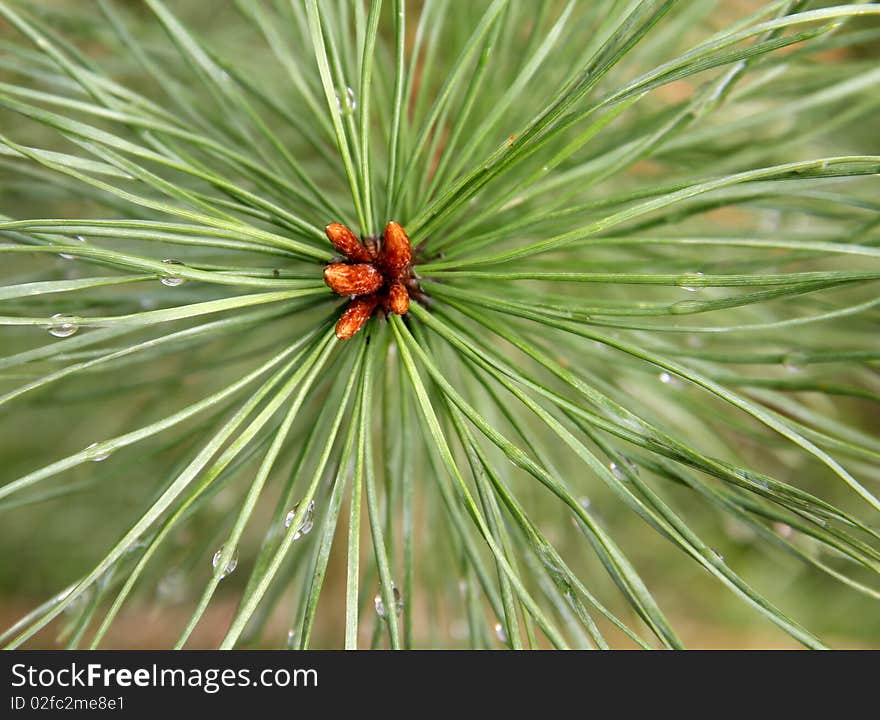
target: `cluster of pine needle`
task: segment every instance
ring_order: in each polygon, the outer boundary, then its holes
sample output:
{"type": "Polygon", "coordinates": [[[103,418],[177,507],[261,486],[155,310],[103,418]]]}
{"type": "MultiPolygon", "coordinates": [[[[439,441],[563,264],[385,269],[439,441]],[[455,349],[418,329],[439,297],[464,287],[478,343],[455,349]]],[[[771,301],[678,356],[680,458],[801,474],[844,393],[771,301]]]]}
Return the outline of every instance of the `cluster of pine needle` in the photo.
{"type": "Polygon", "coordinates": [[[839,636],[866,645],[878,638],[878,463],[880,221],[877,178],[880,167],[880,5],[864,2],[665,0],[460,0],[0,1],[0,549],[0,593],[36,599],[1,635],[7,647],[272,647],[675,648],[701,641],[692,628],[758,627],[774,643],[823,647],[839,636]],[[324,283],[324,269],[341,258],[324,229],[335,222],[381,253],[382,231],[393,220],[410,236],[409,305],[372,302],[369,319],[345,340],[333,333],[347,302],[324,283]]]}

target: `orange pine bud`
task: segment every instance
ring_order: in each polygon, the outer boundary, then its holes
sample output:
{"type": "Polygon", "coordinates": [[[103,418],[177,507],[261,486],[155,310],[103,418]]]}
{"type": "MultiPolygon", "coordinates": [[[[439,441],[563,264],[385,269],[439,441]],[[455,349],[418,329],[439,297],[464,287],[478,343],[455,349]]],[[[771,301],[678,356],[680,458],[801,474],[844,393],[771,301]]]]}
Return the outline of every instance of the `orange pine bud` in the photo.
{"type": "Polygon", "coordinates": [[[412,251],[410,241],[404,229],[397,223],[393,221],[387,224],[384,233],[384,239],[382,263],[385,271],[391,278],[396,279],[410,266],[412,251]]]}
{"type": "Polygon", "coordinates": [[[388,311],[399,315],[403,315],[407,313],[409,306],[409,294],[405,286],[400,281],[395,281],[389,287],[384,306],[388,311]]]}
{"type": "Polygon", "coordinates": [[[359,264],[351,265],[343,263],[334,263],[324,268],[324,281],[336,293],[342,295],[366,295],[376,292],[384,283],[384,279],[380,271],[371,264],[359,264]]]}
{"type": "Polygon", "coordinates": [[[335,331],[336,337],[340,339],[349,339],[359,331],[371,316],[379,301],[378,295],[367,295],[369,296],[359,297],[354,299],[350,302],[337,323],[335,331]]]}
{"type": "Polygon", "coordinates": [[[371,262],[373,259],[372,255],[356,236],[351,229],[344,225],[339,223],[331,223],[324,228],[327,236],[336,249],[340,251],[354,262],[371,262]]]}

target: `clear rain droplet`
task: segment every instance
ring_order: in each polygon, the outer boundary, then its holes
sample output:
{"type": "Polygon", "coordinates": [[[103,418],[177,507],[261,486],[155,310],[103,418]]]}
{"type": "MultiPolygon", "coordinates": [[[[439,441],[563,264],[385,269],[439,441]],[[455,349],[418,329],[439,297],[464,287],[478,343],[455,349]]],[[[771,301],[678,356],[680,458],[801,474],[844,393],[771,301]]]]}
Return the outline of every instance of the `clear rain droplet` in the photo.
{"type": "Polygon", "coordinates": [[[609,468],[615,477],[624,482],[628,482],[631,476],[638,476],[639,472],[638,465],[626,455],[621,455],[620,457],[622,464],[626,467],[626,472],[622,466],[615,462],[609,462],[609,468]]]}
{"type": "MultiPolygon", "coordinates": [[[[169,273],[160,277],[160,282],[164,285],[170,287],[176,287],[182,285],[186,280],[185,278],[175,275],[173,272],[169,271],[169,273]]],[[[185,266],[184,262],[174,259],[164,259],[162,262],[167,265],[185,266]]]]}
{"type": "Polygon", "coordinates": [[[49,333],[55,337],[60,338],[64,338],[72,336],[78,331],[79,327],[73,318],[62,313],[53,314],[50,319],[54,321],[49,328],[49,333]]]}
{"type": "Polygon", "coordinates": [[[807,357],[804,353],[798,352],[792,352],[785,355],[782,360],[783,367],[789,372],[797,372],[801,371],[808,361],[807,357]]]}
{"type": "MultiPolygon", "coordinates": [[[[313,528],[314,525],[313,516],[315,504],[312,500],[308,507],[302,523],[296,532],[294,536],[295,541],[299,539],[304,535],[308,534],[313,528]]],[[[293,521],[300,504],[298,502],[286,515],[284,523],[284,528],[289,529],[293,521]]]]}
{"type": "MultiPolygon", "coordinates": [[[[238,561],[237,551],[232,556],[227,563],[221,575],[221,579],[231,574],[236,569],[238,561]]],[[[212,559],[212,566],[215,570],[220,562],[225,546],[221,546],[215,553],[212,559]]]]}
{"type": "Polygon", "coordinates": [[[509,641],[503,625],[499,622],[500,623],[495,623],[494,629],[496,637],[500,643],[507,645],[509,641]]]}
{"type": "Polygon", "coordinates": [[[676,387],[682,384],[677,376],[673,374],[666,371],[662,371],[658,377],[660,382],[671,387],[676,387]]]}
{"type": "MultiPolygon", "coordinates": [[[[66,260],[72,260],[77,257],[68,253],[59,253],[59,257],[66,260]]],[[[85,243],[84,239],[81,235],[77,235],[74,239],[77,243],[85,243]]]]}
{"type": "Polygon", "coordinates": [[[678,284],[681,288],[683,290],[690,292],[696,292],[699,288],[693,284],[698,281],[705,274],[701,272],[695,272],[693,273],[689,273],[684,275],[679,279],[678,284]]]}
{"type": "Polygon", "coordinates": [[[348,86],[345,91],[345,98],[344,103],[338,91],[335,94],[338,113],[343,116],[352,115],[357,105],[356,98],[353,89],[348,86]]]}
{"type": "Polygon", "coordinates": [[[91,461],[96,462],[101,462],[107,459],[110,455],[112,451],[101,448],[102,443],[95,442],[88,445],[85,449],[86,452],[90,454],[91,461]]]}
{"type": "MultiPolygon", "coordinates": [[[[392,583],[392,594],[395,608],[395,615],[400,616],[403,608],[403,602],[400,593],[396,587],[392,583]]],[[[374,600],[374,604],[377,615],[381,618],[385,618],[387,615],[386,609],[380,592],[375,595],[374,600]]]]}

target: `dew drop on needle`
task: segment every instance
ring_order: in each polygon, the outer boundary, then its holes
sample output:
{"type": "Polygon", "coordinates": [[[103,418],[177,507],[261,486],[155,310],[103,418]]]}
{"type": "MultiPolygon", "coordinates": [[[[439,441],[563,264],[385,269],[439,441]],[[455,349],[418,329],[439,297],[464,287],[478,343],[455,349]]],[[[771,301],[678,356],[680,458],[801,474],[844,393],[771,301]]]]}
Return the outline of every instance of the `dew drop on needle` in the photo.
{"type": "Polygon", "coordinates": [[[693,273],[689,273],[684,275],[679,279],[678,284],[681,288],[683,290],[690,292],[696,292],[699,288],[697,285],[705,274],[701,272],[695,272],[693,273]]]}
{"type": "Polygon", "coordinates": [[[107,459],[111,453],[110,450],[101,447],[101,443],[95,442],[86,447],[85,451],[90,455],[90,459],[94,462],[101,462],[107,459]]]}
{"type": "Polygon", "coordinates": [[[785,355],[782,361],[783,366],[787,371],[792,373],[801,371],[808,360],[806,354],[799,352],[792,352],[785,355]]]}
{"type": "MultiPolygon", "coordinates": [[[[231,574],[237,568],[238,558],[236,551],[228,561],[221,575],[221,579],[231,574]]],[[[215,570],[220,563],[225,546],[221,546],[215,553],[212,559],[212,566],[215,570]]]]}
{"type": "MultiPolygon", "coordinates": [[[[172,269],[166,272],[168,273],[161,276],[160,281],[163,285],[170,287],[176,287],[181,285],[185,282],[185,278],[178,276],[172,269]]],[[[166,259],[162,262],[169,266],[174,266],[185,267],[184,263],[178,260],[172,259],[166,259]]]]}
{"type": "MultiPolygon", "coordinates": [[[[76,258],[76,256],[71,254],[61,252],[63,253],[59,253],[59,257],[66,260],[72,260],[76,258]]],[[[77,235],[73,240],[78,243],[85,243],[84,237],[77,235]]]]}
{"type": "MultiPolygon", "coordinates": [[[[313,529],[314,523],[313,516],[315,504],[312,500],[308,506],[305,515],[301,524],[294,535],[294,540],[297,540],[304,535],[308,534],[313,529]]],[[[289,529],[293,521],[300,504],[298,502],[286,515],[284,523],[284,528],[289,529]]]]}
{"type": "Polygon", "coordinates": [[[53,324],[49,326],[49,333],[55,337],[62,338],[70,337],[78,331],[79,327],[74,319],[62,313],[58,313],[51,316],[53,324]]]}
{"type": "MultiPolygon", "coordinates": [[[[375,609],[378,616],[382,618],[388,617],[381,592],[375,595],[374,600],[375,609]]],[[[396,587],[392,584],[392,594],[394,602],[394,607],[395,615],[399,616],[403,608],[403,602],[400,593],[396,587]]]]}

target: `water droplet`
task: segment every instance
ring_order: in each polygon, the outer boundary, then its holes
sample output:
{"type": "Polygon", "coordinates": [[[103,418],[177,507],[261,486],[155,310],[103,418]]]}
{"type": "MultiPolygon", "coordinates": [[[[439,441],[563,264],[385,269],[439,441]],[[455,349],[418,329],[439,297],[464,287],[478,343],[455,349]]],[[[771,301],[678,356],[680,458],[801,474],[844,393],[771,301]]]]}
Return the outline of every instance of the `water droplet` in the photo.
{"type": "MultiPolygon", "coordinates": [[[[396,586],[392,582],[392,593],[395,609],[395,615],[400,616],[403,608],[403,602],[400,594],[396,586]]],[[[378,616],[384,619],[387,615],[386,609],[380,592],[375,595],[374,600],[375,609],[378,616]]]]}
{"type": "Polygon", "coordinates": [[[90,459],[94,462],[101,462],[105,460],[110,456],[111,452],[103,443],[96,442],[86,446],[85,451],[90,455],[90,459]]]}
{"type": "Polygon", "coordinates": [[[500,643],[507,645],[509,641],[503,625],[499,622],[494,624],[494,629],[496,637],[500,643]]]}
{"type": "Polygon", "coordinates": [[[542,166],[542,172],[547,172],[549,171],[549,167],[546,165],[542,166]]]}
{"type": "MultiPolygon", "coordinates": [[[[294,535],[294,540],[298,540],[304,535],[308,534],[314,527],[313,515],[315,503],[311,501],[307,509],[302,523],[294,535]]],[[[300,504],[298,502],[286,515],[284,523],[285,529],[290,528],[300,504]]]]}
{"type": "Polygon", "coordinates": [[[618,479],[624,482],[628,482],[631,476],[637,476],[639,472],[638,466],[628,456],[622,455],[619,458],[622,464],[615,462],[609,462],[609,468],[614,476],[618,479]]]}
{"type": "Polygon", "coordinates": [[[801,352],[792,352],[785,355],[782,360],[782,363],[785,369],[790,372],[797,372],[801,371],[808,361],[807,356],[801,352]]]}
{"type": "Polygon", "coordinates": [[[682,382],[677,375],[668,372],[663,370],[658,377],[660,382],[671,387],[680,387],[682,384],[682,382]]]}
{"type": "Polygon", "coordinates": [[[49,333],[55,337],[62,338],[70,337],[78,331],[79,327],[75,320],[71,317],[61,313],[50,316],[53,323],[49,328],[49,333]]]}
{"type": "MultiPolygon", "coordinates": [[[[236,551],[228,561],[221,575],[221,579],[231,574],[237,568],[238,558],[236,551]]],[[[225,545],[219,548],[215,553],[212,559],[212,566],[215,570],[220,562],[225,546],[225,545]]]]}
{"type": "Polygon", "coordinates": [[[296,642],[295,641],[295,631],[291,629],[288,631],[286,641],[286,647],[290,650],[295,649],[296,642]]]}
{"type": "MultiPolygon", "coordinates": [[[[59,253],[59,257],[60,257],[66,260],[72,260],[77,257],[68,253],[59,253]]],[[[78,243],[84,243],[85,241],[82,236],[79,235],[72,239],[78,243]]]]}
{"type": "Polygon", "coordinates": [[[581,497],[577,500],[583,509],[589,509],[591,505],[591,500],[587,497],[581,497]]]}
{"type": "Polygon", "coordinates": [[[696,272],[692,273],[688,273],[683,275],[679,278],[678,283],[682,290],[690,292],[695,292],[699,289],[696,285],[705,274],[701,272],[696,272]]]}
{"type": "MultiPolygon", "coordinates": [[[[169,271],[168,274],[161,276],[160,280],[163,285],[170,287],[176,287],[182,285],[186,279],[176,275],[173,271],[169,271]]],[[[186,266],[183,262],[173,259],[164,259],[162,262],[167,265],[172,266],[186,266]]]]}
{"type": "Polygon", "coordinates": [[[339,114],[344,116],[353,114],[353,113],[357,106],[356,97],[354,91],[351,87],[347,87],[345,91],[345,96],[344,103],[341,98],[339,92],[336,92],[336,103],[339,114]]]}

